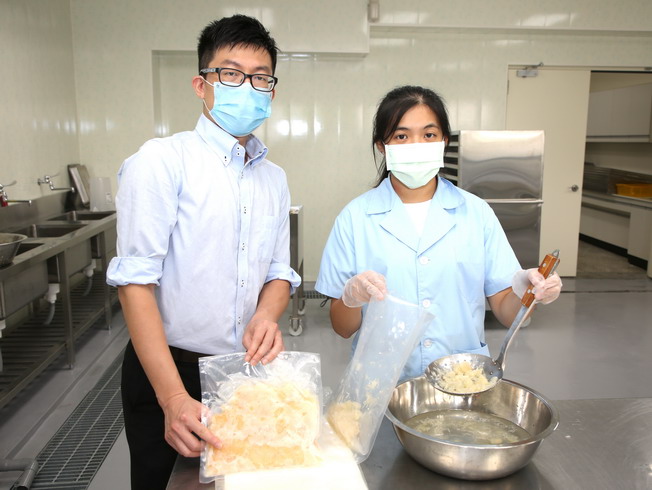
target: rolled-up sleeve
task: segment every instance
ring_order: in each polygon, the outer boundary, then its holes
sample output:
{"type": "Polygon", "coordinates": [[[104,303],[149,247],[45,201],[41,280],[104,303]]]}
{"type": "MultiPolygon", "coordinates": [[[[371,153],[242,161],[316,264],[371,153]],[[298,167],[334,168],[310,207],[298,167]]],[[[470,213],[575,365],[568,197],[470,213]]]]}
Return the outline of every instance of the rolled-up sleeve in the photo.
{"type": "Polygon", "coordinates": [[[107,271],[107,283],[112,286],[123,286],[129,284],[154,284],[158,286],[162,271],[162,266],[163,262],[161,259],[151,258],[129,257],[114,257],[110,262],[107,271]]]}
{"type": "Polygon", "coordinates": [[[300,286],[301,282],[301,277],[292,268],[285,264],[277,263],[272,263],[270,266],[269,271],[265,280],[265,283],[275,280],[284,280],[289,282],[291,286],[291,294],[295,292],[296,288],[300,286]]]}
{"type": "Polygon", "coordinates": [[[134,155],[124,162],[118,174],[118,191],[116,197],[117,219],[117,256],[112,259],[107,270],[107,283],[112,286],[123,286],[129,284],[159,284],[163,268],[163,262],[168,252],[170,237],[177,218],[179,179],[174,167],[167,162],[155,139],[148,142],[134,155]]]}

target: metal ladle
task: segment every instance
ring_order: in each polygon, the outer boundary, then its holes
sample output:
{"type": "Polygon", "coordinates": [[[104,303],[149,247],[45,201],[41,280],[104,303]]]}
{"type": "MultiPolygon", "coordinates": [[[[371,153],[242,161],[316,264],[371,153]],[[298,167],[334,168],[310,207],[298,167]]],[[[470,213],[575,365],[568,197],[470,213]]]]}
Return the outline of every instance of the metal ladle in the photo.
{"type": "MultiPolygon", "coordinates": [[[[521,307],[507,333],[498,356],[495,360],[490,357],[481,354],[461,353],[444,356],[430,363],[425,372],[426,377],[438,390],[449,394],[462,396],[484,392],[490,389],[503,378],[506,352],[514,336],[531,313],[536,303],[531,284],[521,300],[521,307]],[[443,375],[452,371],[459,364],[468,362],[472,369],[482,369],[483,374],[490,383],[485,388],[474,391],[459,392],[446,389],[440,384],[440,380],[443,375]]],[[[555,271],[559,263],[559,250],[555,250],[552,254],[547,254],[537,270],[546,278],[555,271]]]]}

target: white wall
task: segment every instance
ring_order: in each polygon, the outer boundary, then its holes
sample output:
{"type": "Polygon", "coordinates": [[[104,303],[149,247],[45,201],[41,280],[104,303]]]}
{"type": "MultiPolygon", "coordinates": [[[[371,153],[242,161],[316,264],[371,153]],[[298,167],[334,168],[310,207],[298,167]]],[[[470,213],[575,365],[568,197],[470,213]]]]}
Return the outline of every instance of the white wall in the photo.
{"type": "MultiPolygon", "coordinates": [[[[648,175],[652,175],[652,143],[624,143],[602,142],[592,142],[586,144],[585,161],[591,162],[600,167],[619,169],[648,175]]],[[[652,83],[652,73],[592,73],[590,92],[614,89],[636,85],[652,83]]]]}
{"type": "Polygon", "coordinates": [[[508,66],[543,63],[558,66],[615,67],[648,65],[652,48],[652,1],[634,0],[616,3],[606,1],[469,0],[455,3],[438,0],[380,0],[380,23],[366,24],[366,0],[236,1],[113,0],[71,0],[67,1],[1,0],[2,12],[20,9],[18,22],[1,15],[2,38],[11,37],[13,50],[1,50],[2,71],[11,73],[11,83],[2,86],[0,106],[28,114],[27,122],[3,121],[2,138],[30,142],[36,140],[32,120],[45,110],[62,120],[75,120],[75,101],[79,132],[79,156],[74,133],[58,132],[62,137],[37,149],[18,143],[13,146],[12,160],[17,162],[10,178],[26,181],[47,170],[41,152],[60,166],[79,160],[88,165],[91,175],[114,177],[121,162],[155,133],[163,115],[154,104],[166,96],[154,90],[155,73],[162,74],[160,52],[177,52],[182,60],[169,71],[169,59],[163,61],[168,86],[190,91],[176,107],[189,107],[187,114],[178,108],[167,115],[172,128],[182,117],[184,127],[202,110],[198,100],[195,106],[189,82],[194,73],[193,53],[198,33],[210,20],[238,12],[258,16],[290,55],[281,59],[276,73],[281,79],[271,118],[260,133],[270,148],[270,157],[287,170],[294,203],[304,204],[305,280],[316,279],[321,252],[334,217],[348,200],[367,189],[375,174],[370,148],[371,119],[380,96],[395,85],[409,83],[429,85],[444,94],[455,129],[504,129],[508,66]],[[25,64],[45,60],[63,80],[45,93],[26,68],[25,64]],[[55,24],[57,43],[30,28],[40,18],[63,19],[55,24]],[[61,96],[74,85],[77,91],[62,108],[61,96]],[[74,50],[74,83],[71,79],[71,43],[74,50]],[[20,90],[27,103],[12,95],[23,82],[20,90]],[[59,147],[70,140],[70,155],[59,147]],[[34,37],[43,40],[37,48],[31,44],[34,37]],[[186,75],[185,66],[193,67],[186,75]]]}
{"type": "Polygon", "coordinates": [[[593,163],[599,167],[612,168],[652,176],[652,143],[586,143],[585,161],[593,163]]]}
{"type": "Polygon", "coordinates": [[[652,6],[648,0],[626,0],[619,2],[610,2],[606,0],[549,0],[545,2],[539,2],[535,0],[467,0],[455,2],[436,0],[379,0],[381,13],[379,23],[466,28],[470,27],[487,28],[544,29],[548,31],[556,29],[583,31],[615,32],[620,31],[639,32],[649,32],[652,26],[652,6]]]}
{"type": "Polygon", "coordinates": [[[0,0],[0,183],[5,185],[17,180],[17,184],[5,189],[10,199],[30,199],[51,193],[48,187],[37,185],[37,179],[45,174],[61,174],[53,179],[57,186],[68,185],[67,164],[79,161],[70,12],[68,0],[52,0],[48,2],[16,0],[0,0]]]}

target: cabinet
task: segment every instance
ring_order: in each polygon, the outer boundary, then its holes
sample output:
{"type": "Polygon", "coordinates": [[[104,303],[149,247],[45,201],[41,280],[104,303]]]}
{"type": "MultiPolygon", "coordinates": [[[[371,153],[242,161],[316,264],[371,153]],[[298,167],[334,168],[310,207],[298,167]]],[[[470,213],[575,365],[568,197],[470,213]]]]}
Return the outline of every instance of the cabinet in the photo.
{"type": "Polygon", "coordinates": [[[652,111],[652,83],[649,83],[592,92],[589,98],[589,105],[587,131],[587,141],[618,142],[650,142],[652,111]]]}
{"type": "MultiPolygon", "coordinates": [[[[652,262],[652,200],[649,204],[644,200],[631,200],[624,197],[603,195],[585,192],[582,199],[582,208],[580,228],[581,234],[601,241],[623,250],[626,254],[630,262],[639,265],[649,267],[652,262]]],[[[648,275],[652,276],[652,268],[648,268],[648,275]]]]}

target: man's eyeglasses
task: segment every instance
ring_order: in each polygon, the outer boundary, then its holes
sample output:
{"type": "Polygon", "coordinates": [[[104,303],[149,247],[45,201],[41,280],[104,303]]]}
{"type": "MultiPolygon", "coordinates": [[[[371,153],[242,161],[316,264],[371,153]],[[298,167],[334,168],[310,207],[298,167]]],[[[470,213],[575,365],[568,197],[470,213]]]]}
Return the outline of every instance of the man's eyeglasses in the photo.
{"type": "Polygon", "coordinates": [[[213,73],[217,73],[219,81],[224,85],[234,87],[241,86],[247,78],[249,78],[253,89],[263,92],[271,92],[278,82],[277,78],[273,76],[259,73],[253,74],[247,74],[239,70],[231,68],[206,68],[200,70],[200,74],[213,73]]]}

